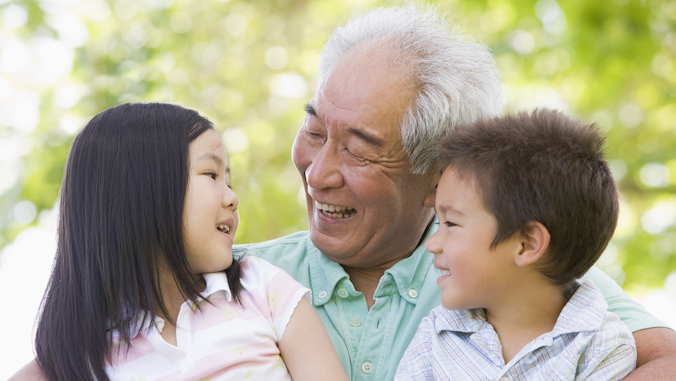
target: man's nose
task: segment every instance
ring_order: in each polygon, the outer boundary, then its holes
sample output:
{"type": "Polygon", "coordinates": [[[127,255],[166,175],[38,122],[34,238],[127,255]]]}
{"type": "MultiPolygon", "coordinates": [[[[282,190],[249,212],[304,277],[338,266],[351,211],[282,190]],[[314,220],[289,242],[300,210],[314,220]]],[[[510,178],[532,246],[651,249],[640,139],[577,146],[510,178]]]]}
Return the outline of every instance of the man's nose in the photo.
{"type": "Polygon", "coordinates": [[[338,188],[345,184],[341,170],[342,166],[342,161],[336,146],[327,142],[321,148],[316,151],[311,160],[311,162],[305,170],[306,181],[309,187],[317,190],[332,188],[338,188]]]}

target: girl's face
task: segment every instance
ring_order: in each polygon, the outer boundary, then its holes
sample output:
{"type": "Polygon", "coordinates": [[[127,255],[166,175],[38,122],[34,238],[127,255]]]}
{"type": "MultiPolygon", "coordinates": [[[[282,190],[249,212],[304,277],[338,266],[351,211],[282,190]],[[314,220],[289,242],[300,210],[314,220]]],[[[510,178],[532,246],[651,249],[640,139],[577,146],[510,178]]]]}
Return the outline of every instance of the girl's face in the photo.
{"type": "Polygon", "coordinates": [[[219,136],[215,130],[211,129],[206,131],[193,141],[189,147],[189,177],[183,215],[184,223],[183,232],[187,259],[192,273],[196,275],[224,270],[232,264],[232,247],[239,220],[237,209],[239,201],[238,196],[229,188],[229,168],[224,146],[219,136]]]}

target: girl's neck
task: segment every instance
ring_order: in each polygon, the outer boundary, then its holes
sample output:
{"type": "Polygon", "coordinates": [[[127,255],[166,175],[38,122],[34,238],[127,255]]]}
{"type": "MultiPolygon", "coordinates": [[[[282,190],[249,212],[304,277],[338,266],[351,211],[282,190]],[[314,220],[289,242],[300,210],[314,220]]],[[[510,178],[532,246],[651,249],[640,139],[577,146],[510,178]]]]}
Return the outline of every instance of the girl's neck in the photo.
{"type": "MultiPolygon", "coordinates": [[[[159,308],[159,303],[156,307],[158,314],[164,321],[164,326],[161,333],[162,338],[168,343],[176,346],[176,324],[181,306],[187,300],[181,292],[171,272],[162,269],[160,276],[160,287],[163,301],[167,315],[159,308]]],[[[203,290],[206,288],[206,282],[200,274],[199,279],[201,285],[200,289],[203,290]]]]}

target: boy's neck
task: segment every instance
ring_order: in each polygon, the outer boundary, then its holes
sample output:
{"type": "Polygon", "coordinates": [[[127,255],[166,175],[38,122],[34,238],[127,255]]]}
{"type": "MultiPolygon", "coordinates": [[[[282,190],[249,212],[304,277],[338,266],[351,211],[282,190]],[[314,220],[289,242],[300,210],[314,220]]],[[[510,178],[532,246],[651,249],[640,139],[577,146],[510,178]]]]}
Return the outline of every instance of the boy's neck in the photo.
{"type": "Polygon", "coordinates": [[[510,290],[500,303],[490,308],[486,308],[486,317],[497,333],[502,346],[503,357],[506,365],[527,344],[543,334],[552,331],[561,312],[567,301],[564,295],[564,287],[555,285],[537,278],[536,280],[520,282],[516,289],[510,290]]]}

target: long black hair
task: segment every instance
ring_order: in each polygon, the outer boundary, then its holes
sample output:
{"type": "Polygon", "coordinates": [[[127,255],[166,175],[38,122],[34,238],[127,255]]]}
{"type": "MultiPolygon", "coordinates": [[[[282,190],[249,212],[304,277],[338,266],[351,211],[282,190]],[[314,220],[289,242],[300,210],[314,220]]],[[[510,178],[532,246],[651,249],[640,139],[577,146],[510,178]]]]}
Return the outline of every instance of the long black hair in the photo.
{"type": "MultiPolygon", "coordinates": [[[[183,237],[183,211],[188,179],[189,144],[204,132],[213,128],[212,123],[192,110],[166,103],[128,103],[107,109],[95,116],[77,136],[70,151],[61,191],[57,249],[53,271],[42,303],[35,341],[38,363],[48,379],[55,381],[108,380],[105,369],[112,357],[112,332],[117,329],[123,348],[128,348],[131,340],[146,323],[153,324],[155,315],[169,316],[160,287],[159,271],[162,262],[169,268],[183,296],[196,303],[200,298],[200,284],[191,274],[185,255],[183,237]]],[[[226,272],[233,295],[238,297],[240,265],[235,259],[226,272]]]]}

